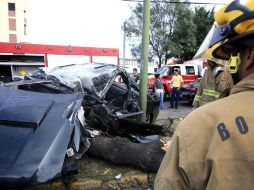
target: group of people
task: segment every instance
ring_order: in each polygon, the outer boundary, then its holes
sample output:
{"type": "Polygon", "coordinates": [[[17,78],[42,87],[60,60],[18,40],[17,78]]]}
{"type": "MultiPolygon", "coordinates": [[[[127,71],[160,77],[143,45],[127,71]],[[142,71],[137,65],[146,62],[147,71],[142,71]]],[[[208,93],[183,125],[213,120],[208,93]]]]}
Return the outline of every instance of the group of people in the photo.
{"type": "MultiPolygon", "coordinates": [[[[230,90],[233,86],[233,81],[230,73],[228,68],[227,68],[222,65],[222,61],[212,58],[207,60],[208,65],[205,69],[205,71],[194,99],[193,102],[193,110],[201,106],[218,99],[228,96],[230,90]]],[[[172,89],[170,99],[170,108],[174,108],[177,109],[180,95],[180,90],[184,82],[182,77],[179,73],[179,69],[175,69],[172,79],[170,84],[172,89]]],[[[164,89],[163,84],[160,78],[160,74],[155,72],[154,90],[156,94],[160,97],[160,108],[164,108],[163,98],[164,96],[164,89]]]]}
{"type": "MultiPolygon", "coordinates": [[[[178,69],[174,69],[174,75],[172,78],[171,84],[170,84],[172,88],[171,99],[170,104],[171,104],[170,108],[174,108],[177,109],[178,107],[178,103],[180,96],[180,91],[181,87],[183,84],[183,79],[181,75],[180,76],[179,71],[178,69]]],[[[160,73],[158,72],[155,73],[154,87],[154,91],[156,94],[160,99],[160,108],[163,109],[165,108],[164,103],[164,89],[163,84],[160,78],[160,73]]],[[[138,84],[140,83],[140,77],[138,74],[137,68],[134,68],[133,71],[132,77],[134,81],[138,84]]]]}
{"type": "MultiPolygon", "coordinates": [[[[230,73],[228,68],[224,67],[222,61],[208,56],[207,63],[208,64],[206,68],[202,78],[198,89],[192,104],[193,110],[201,106],[218,99],[228,96],[231,88],[233,87],[233,80],[230,73]]],[[[170,85],[172,89],[170,99],[170,108],[178,109],[178,104],[180,96],[180,89],[184,83],[183,78],[179,73],[179,69],[175,68],[170,85]]],[[[154,91],[160,99],[160,108],[163,109],[165,108],[164,103],[164,88],[159,71],[155,73],[154,87],[154,91]]],[[[133,68],[133,78],[137,84],[139,83],[140,77],[137,72],[137,68],[133,68]]]]}
{"type": "Polygon", "coordinates": [[[254,189],[254,153],[253,149],[254,143],[254,131],[253,127],[254,123],[253,115],[254,95],[254,0],[235,0],[214,13],[216,26],[213,32],[208,48],[214,58],[229,61],[229,68],[232,78],[227,73],[223,71],[223,67],[217,68],[215,63],[209,61],[209,67],[206,71],[201,82],[200,89],[197,94],[194,101],[195,110],[190,113],[178,126],[174,134],[169,150],[166,154],[157,173],[154,186],[156,190],[183,190],[188,189],[205,190],[229,190],[250,189],[254,189]],[[212,83],[209,76],[217,76],[212,83]],[[229,90],[222,90],[226,83],[229,90]],[[217,86],[219,80],[222,83],[217,86]],[[210,84],[215,84],[215,86],[211,86],[210,84]]]}
{"type": "MultiPolygon", "coordinates": [[[[254,153],[253,149],[254,145],[254,131],[253,127],[254,123],[253,115],[254,95],[254,0],[235,0],[216,12],[214,16],[216,25],[209,43],[207,50],[211,53],[208,59],[208,66],[202,78],[197,92],[193,102],[193,111],[178,125],[169,148],[162,162],[154,183],[155,190],[185,190],[189,189],[204,190],[227,190],[254,189],[254,153]],[[229,62],[228,69],[221,60],[225,60],[229,62]]],[[[178,108],[179,91],[183,83],[183,78],[179,75],[178,70],[175,69],[171,84],[172,89],[171,98],[171,108],[178,108]]],[[[162,109],[164,107],[163,102],[164,90],[162,82],[158,73],[155,74],[154,90],[161,100],[160,105],[162,109]]]]}
{"type": "MultiPolygon", "coordinates": [[[[173,76],[170,84],[172,89],[172,91],[170,101],[170,108],[174,108],[177,109],[178,107],[178,103],[180,96],[180,91],[181,87],[183,84],[183,79],[181,75],[179,75],[179,71],[178,69],[174,69],[174,76],[173,76]]],[[[155,73],[154,90],[157,95],[160,99],[160,107],[161,109],[165,108],[164,105],[163,98],[164,100],[164,89],[163,84],[160,78],[160,74],[159,73],[155,73]]]]}

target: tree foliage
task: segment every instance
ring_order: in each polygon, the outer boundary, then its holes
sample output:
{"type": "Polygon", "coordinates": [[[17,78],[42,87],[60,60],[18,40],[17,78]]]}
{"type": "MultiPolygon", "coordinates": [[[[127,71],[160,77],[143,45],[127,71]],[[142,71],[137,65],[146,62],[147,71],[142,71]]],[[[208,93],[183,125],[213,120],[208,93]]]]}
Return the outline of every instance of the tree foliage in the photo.
{"type": "MultiPolygon", "coordinates": [[[[157,57],[159,61],[159,66],[170,57],[174,57],[182,61],[191,59],[202,42],[211,26],[213,21],[213,11],[207,11],[202,7],[197,7],[194,12],[187,4],[175,3],[167,3],[163,1],[157,1],[151,5],[151,16],[149,45],[149,59],[152,60],[152,58],[157,57]]],[[[143,7],[141,3],[138,3],[132,11],[131,17],[127,20],[125,29],[132,48],[131,47],[132,55],[141,60],[142,46],[142,36],[143,14],[143,7]]]]}
{"type": "MultiPolygon", "coordinates": [[[[176,4],[172,4],[164,3],[163,1],[159,1],[152,4],[151,9],[151,21],[150,28],[151,28],[149,41],[150,47],[150,56],[159,58],[159,65],[165,60],[166,55],[168,51],[168,43],[172,37],[173,29],[174,24],[176,15],[175,14],[176,4]]],[[[140,59],[141,57],[140,55],[142,46],[140,45],[142,41],[142,36],[143,14],[143,7],[140,2],[132,11],[132,15],[127,21],[126,27],[127,35],[128,39],[130,39],[132,47],[132,54],[140,59]]]]}
{"type": "Polygon", "coordinates": [[[195,10],[194,18],[194,22],[196,25],[196,31],[197,29],[196,35],[197,47],[196,45],[195,51],[197,51],[199,47],[202,43],[210,29],[213,24],[214,20],[213,16],[214,14],[214,8],[211,10],[207,10],[203,7],[196,7],[195,10]]]}
{"type": "Polygon", "coordinates": [[[196,41],[196,26],[194,22],[194,15],[190,8],[189,7],[185,5],[186,6],[180,6],[178,10],[175,11],[177,11],[176,22],[174,26],[174,30],[171,41],[169,44],[169,53],[171,57],[176,57],[180,63],[184,61],[184,60],[188,60],[192,58],[194,53],[195,53],[196,41]]]}

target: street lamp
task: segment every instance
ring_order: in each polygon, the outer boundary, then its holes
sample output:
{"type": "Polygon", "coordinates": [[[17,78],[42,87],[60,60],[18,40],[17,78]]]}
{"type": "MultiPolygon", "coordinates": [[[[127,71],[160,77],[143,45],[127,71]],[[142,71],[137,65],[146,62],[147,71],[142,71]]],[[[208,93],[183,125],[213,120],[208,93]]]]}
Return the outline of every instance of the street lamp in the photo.
{"type": "Polygon", "coordinates": [[[126,45],[126,21],[125,21],[123,26],[122,27],[123,33],[124,31],[123,45],[123,67],[125,67],[126,61],[125,55],[126,45]]]}
{"type": "Polygon", "coordinates": [[[143,27],[142,44],[143,54],[142,52],[141,71],[140,90],[140,101],[141,109],[143,112],[143,114],[141,116],[141,121],[144,122],[146,121],[147,101],[147,96],[148,72],[148,59],[149,43],[150,23],[150,0],[144,0],[143,15],[143,27]]]}

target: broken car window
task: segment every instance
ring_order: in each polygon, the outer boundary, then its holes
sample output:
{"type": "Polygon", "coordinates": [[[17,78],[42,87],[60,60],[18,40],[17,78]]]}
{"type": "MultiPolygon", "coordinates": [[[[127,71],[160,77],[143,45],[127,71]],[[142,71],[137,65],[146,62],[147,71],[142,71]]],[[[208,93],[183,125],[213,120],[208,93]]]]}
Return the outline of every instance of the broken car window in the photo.
{"type": "Polygon", "coordinates": [[[96,63],[92,64],[79,64],[66,66],[62,67],[58,67],[48,72],[47,74],[56,77],[62,83],[74,89],[79,87],[80,86],[85,89],[81,90],[83,91],[87,91],[92,93],[96,93],[100,98],[109,83],[113,75],[114,67],[100,67],[104,64],[98,64],[96,63]]]}

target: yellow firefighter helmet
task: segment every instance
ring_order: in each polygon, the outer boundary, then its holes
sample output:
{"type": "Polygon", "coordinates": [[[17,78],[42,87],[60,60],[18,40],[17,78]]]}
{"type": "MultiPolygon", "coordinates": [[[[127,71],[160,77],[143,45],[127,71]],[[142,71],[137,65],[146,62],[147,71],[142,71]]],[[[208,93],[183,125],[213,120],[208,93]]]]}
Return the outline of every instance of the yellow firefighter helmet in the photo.
{"type": "Polygon", "coordinates": [[[238,51],[237,46],[239,49],[241,45],[243,46],[254,47],[254,0],[236,0],[225,6],[215,13],[214,17],[217,24],[213,32],[209,47],[211,47],[221,42],[220,46],[215,47],[212,53],[213,57],[215,57],[219,59],[223,59],[228,60],[233,52],[238,51]]]}
{"type": "Polygon", "coordinates": [[[223,60],[215,58],[216,57],[213,57],[212,53],[216,47],[218,47],[220,44],[219,43],[217,44],[212,47],[205,50],[204,57],[208,60],[215,62],[215,63],[220,65],[224,65],[223,60]]]}

